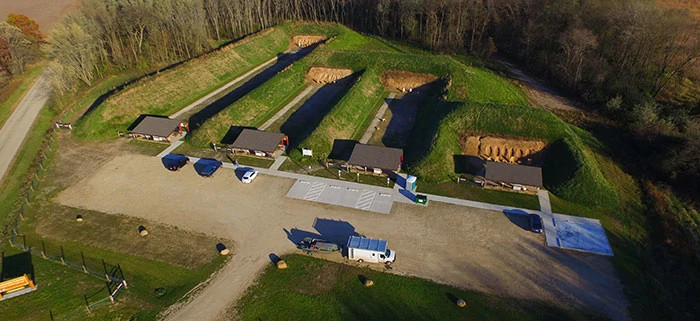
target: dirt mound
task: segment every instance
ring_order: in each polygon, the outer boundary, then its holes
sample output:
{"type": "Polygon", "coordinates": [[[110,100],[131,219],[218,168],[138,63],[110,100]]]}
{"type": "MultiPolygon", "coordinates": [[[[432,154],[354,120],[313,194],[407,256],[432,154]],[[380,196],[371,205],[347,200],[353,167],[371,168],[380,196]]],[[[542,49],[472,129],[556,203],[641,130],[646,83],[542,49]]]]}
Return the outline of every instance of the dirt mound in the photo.
{"type": "Polygon", "coordinates": [[[415,88],[428,84],[437,80],[439,78],[431,74],[423,74],[394,70],[390,70],[385,72],[384,72],[381,78],[382,84],[390,90],[401,92],[407,92],[411,91],[415,88]]]}
{"type": "Polygon", "coordinates": [[[301,48],[314,44],[318,42],[325,41],[326,37],[322,35],[296,35],[292,37],[291,42],[295,45],[301,48]]]}
{"type": "Polygon", "coordinates": [[[487,160],[499,162],[536,165],[541,163],[542,158],[539,152],[546,148],[546,143],[542,141],[513,138],[503,138],[487,136],[467,136],[462,139],[462,147],[464,154],[479,156],[487,160]]]}
{"type": "Polygon", "coordinates": [[[352,70],[344,68],[320,67],[311,67],[307,73],[306,79],[320,84],[334,83],[339,80],[347,78],[352,74],[352,70]]]}

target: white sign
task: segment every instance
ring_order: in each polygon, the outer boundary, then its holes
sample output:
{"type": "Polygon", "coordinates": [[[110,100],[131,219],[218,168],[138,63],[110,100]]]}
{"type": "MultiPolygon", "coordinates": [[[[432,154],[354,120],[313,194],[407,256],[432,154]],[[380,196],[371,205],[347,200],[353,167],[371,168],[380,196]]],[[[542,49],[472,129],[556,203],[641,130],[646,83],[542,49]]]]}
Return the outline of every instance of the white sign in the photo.
{"type": "Polygon", "coordinates": [[[309,149],[302,148],[302,152],[303,156],[312,156],[312,151],[313,150],[309,149]]]}

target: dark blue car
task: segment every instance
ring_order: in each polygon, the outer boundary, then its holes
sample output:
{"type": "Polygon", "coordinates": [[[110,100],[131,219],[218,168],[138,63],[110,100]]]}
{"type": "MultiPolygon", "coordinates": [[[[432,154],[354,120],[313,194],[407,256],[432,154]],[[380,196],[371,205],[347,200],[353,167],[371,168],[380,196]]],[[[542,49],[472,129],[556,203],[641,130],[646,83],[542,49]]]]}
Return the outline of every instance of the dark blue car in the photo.
{"type": "Polygon", "coordinates": [[[194,165],[195,170],[200,176],[207,177],[211,176],[221,167],[223,163],[219,160],[206,158],[201,158],[203,159],[198,160],[194,165]]]}
{"type": "Polygon", "coordinates": [[[168,154],[161,159],[162,163],[167,170],[173,171],[177,171],[187,164],[189,162],[189,158],[187,156],[179,154],[168,154]]]}
{"type": "Polygon", "coordinates": [[[530,214],[529,217],[531,231],[537,233],[542,233],[543,231],[543,226],[541,217],[537,214],[530,214]]]}

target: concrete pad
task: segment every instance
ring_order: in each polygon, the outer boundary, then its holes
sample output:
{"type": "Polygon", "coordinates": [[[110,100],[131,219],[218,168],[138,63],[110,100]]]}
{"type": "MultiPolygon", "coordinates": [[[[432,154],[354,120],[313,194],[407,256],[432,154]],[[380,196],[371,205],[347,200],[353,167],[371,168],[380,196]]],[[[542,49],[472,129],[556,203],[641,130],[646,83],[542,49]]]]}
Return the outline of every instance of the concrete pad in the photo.
{"type": "Polygon", "coordinates": [[[386,214],[390,213],[394,199],[393,195],[376,191],[371,189],[358,188],[354,186],[344,186],[340,184],[335,184],[318,181],[297,180],[287,193],[287,197],[328,204],[358,209],[368,211],[386,214]]]}
{"type": "Polygon", "coordinates": [[[610,245],[604,230],[599,220],[587,218],[558,214],[553,214],[551,220],[554,231],[550,231],[547,235],[547,244],[550,246],[602,255],[613,256],[613,252],[610,245]]]}

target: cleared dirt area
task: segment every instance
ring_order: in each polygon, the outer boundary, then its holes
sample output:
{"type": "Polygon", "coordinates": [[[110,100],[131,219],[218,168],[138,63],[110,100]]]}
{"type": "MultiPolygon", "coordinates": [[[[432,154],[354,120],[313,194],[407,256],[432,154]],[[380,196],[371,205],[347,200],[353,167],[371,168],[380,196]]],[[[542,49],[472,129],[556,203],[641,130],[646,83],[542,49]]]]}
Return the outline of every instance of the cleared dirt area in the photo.
{"type": "Polygon", "coordinates": [[[467,136],[462,138],[462,149],[464,154],[468,155],[479,156],[487,160],[499,162],[518,164],[540,164],[543,158],[538,154],[546,147],[546,143],[542,141],[516,138],[504,138],[488,136],[467,136]]]}
{"type": "Polygon", "coordinates": [[[323,35],[294,35],[291,40],[292,44],[300,48],[302,48],[325,40],[327,38],[323,35]]]}
{"type": "Polygon", "coordinates": [[[314,66],[309,69],[306,75],[307,81],[311,81],[318,84],[322,84],[335,83],[340,80],[348,80],[353,73],[351,69],[343,68],[322,67],[314,66]]]}
{"type": "MultiPolygon", "coordinates": [[[[122,140],[100,143],[80,142],[70,139],[68,132],[62,132],[58,141],[59,147],[48,169],[35,203],[38,208],[26,222],[37,234],[65,243],[70,242],[105,248],[193,269],[198,269],[210,262],[218,255],[215,246],[218,242],[232,243],[224,239],[212,237],[206,233],[200,233],[189,231],[166,224],[136,217],[123,215],[119,213],[108,214],[61,205],[50,200],[59,191],[94,174],[118,154],[135,152],[150,154],[167,147],[163,144],[122,140]],[[147,237],[138,236],[138,228],[141,224],[150,231],[147,237]],[[76,215],[81,215],[84,220],[76,223],[76,215]]],[[[148,194],[150,190],[144,186],[143,193],[148,194]]],[[[115,194],[120,192],[116,189],[110,192],[115,194]]]]}
{"type": "Polygon", "coordinates": [[[413,72],[394,70],[388,70],[383,73],[381,77],[381,81],[384,86],[390,90],[405,93],[411,91],[416,88],[435,82],[438,78],[436,76],[429,74],[411,73],[413,72]]]}
{"type": "Polygon", "coordinates": [[[626,302],[612,265],[607,257],[568,252],[545,247],[543,236],[522,229],[524,217],[508,217],[501,213],[432,202],[428,207],[396,203],[390,215],[368,213],[364,211],[314,203],[283,197],[295,181],[261,175],[251,184],[240,183],[232,170],[222,169],[210,178],[199,177],[189,166],[174,174],[165,170],[157,158],[135,155],[123,155],[109,161],[93,175],[82,180],[59,194],[55,200],[65,205],[111,213],[122,213],[236,241],[236,255],[194,301],[171,316],[181,319],[214,319],[240,296],[261,268],[270,263],[270,254],[294,251],[294,242],[306,236],[318,236],[333,240],[341,240],[351,232],[388,240],[391,248],[397,250],[398,258],[393,273],[413,275],[457,286],[505,296],[545,300],[587,309],[621,320],[627,319],[626,302]]]}

